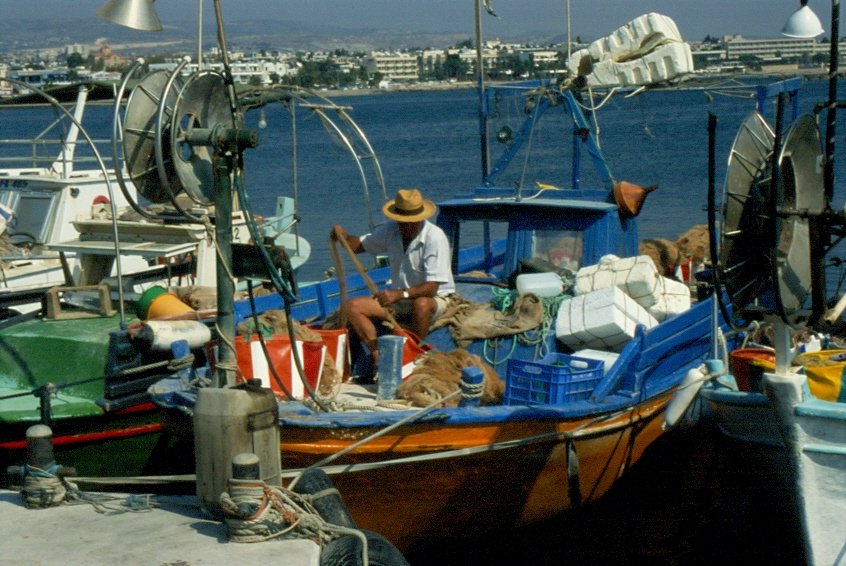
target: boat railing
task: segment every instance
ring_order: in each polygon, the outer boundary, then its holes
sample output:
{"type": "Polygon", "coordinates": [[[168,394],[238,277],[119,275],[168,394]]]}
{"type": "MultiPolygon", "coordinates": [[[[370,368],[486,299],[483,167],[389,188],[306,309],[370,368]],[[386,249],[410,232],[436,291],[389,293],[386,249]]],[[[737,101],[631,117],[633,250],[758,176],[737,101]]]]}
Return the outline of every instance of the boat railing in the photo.
{"type": "MultiPolygon", "coordinates": [[[[80,151],[84,146],[87,150],[87,142],[75,142],[71,145],[60,139],[49,139],[38,137],[31,139],[0,139],[0,176],[8,174],[8,170],[14,170],[16,174],[26,174],[19,170],[34,169],[51,169],[67,174],[85,164],[92,164],[95,168],[98,163],[96,158],[92,155],[80,155],[73,152],[71,146],[79,144],[80,151]]],[[[110,154],[105,150],[111,141],[97,138],[94,142],[98,147],[105,161],[111,161],[106,157],[110,154]]]]}

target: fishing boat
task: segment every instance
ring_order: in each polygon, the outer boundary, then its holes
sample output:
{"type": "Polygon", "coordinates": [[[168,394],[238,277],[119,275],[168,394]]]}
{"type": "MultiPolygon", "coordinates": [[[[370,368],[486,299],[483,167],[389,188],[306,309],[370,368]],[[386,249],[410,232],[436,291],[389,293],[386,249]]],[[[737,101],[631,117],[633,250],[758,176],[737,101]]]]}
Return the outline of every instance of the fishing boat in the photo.
{"type": "MultiPolygon", "coordinates": [[[[186,321],[213,330],[213,340],[170,340],[157,351],[136,330],[100,316],[88,323],[95,346],[85,376],[65,374],[66,386],[53,386],[55,362],[39,355],[67,339],[61,321],[32,320],[0,329],[5,367],[17,367],[11,387],[20,398],[40,392],[41,409],[21,408],[3,412],[6,454],[22,456],[25,424],[42,421],[55,426],[56,459],[87,476],[121,475],[163,473],[181,466],[194,452],[178,448],[182,458],[161,456],[193,440],[191,416],[200,411],[203,392],[239,387],[238,380],[258,380],[281,396],[274,417],[281,434],[280,454],[291,486],[305,468],[320,466],[332,475],[358,526],[381,532],[403,551],[434,540],[469,537],[546,520],[601,498],[664,431],[664,411],[689,373],[711,357],[710,346],[720,325],[712,298],[696,301],[687,285],[660,275],[651,260],[638,255],[637,216],[650,190],[614,177],[584,109],[592,107],[584,76],[486,87],[479,62],[482,169],[481,186],[440,203],[437,222],[451,242],[458,295],[496,318],[488,304],[497,294],[548,306],[529,332],[458,341],[447,326],[429,333],[422,350],[446,352],[462,350],[493,367],[505,389],[498,403],[479,406],[471,393],[456,407],[460,387],[420,408],[392,399],[377,399],[379,389],[349,380],[327,396],[308,377],[308,359],[287,340],[293,365],[304,372],[288,372],[288,383],[271,375],[283,371],[287,361],[261,363],[255,348],[247,362],[236,346],[253,338],[235,337],[235,326],[278,309],[324,336],[320,343],[344,344],[345,330],[325,324],[345,296],[365,294],[389,284],[389,268],[382,267],[347,277],[301,286],[269,258],[253,218],[236,156],[254,147],[256,139],[239,119],[241,104],[223,74],[201,72],[186,79],[169,114],[164,102],[143,118],[172,126],[170,136],[152,135],[157,177],[140,166],[140,192],[149,198],[178,180],[192,201],[216,204],[217,308],[213,319],[186,321]],[[518,170],[516,185],[505,180],[509,163],[527,163],[538,121],[560,112],[569,130],[566,187],[559,187],[518,170]],[[226,209],[235,191],[256,248],[256,263],[235,267],[226,209]],[[489,164],[489,113],[507,96],[516,96],[526,122],[517,131],[503,127],[495,133],[504,151],[495,163],[489,164]],[[277,293],[235,302],[232,275],[272,284],[277,293]],[[154,441],[156,450],[132,452],[137,459],[110,457],[121,436],[128,441],[154,441]],[[131,423],[140,413],[151,392],[166,416],[165,422],[131,423]],[[585,152],[596,170],[597,187],[583,187],[581,162],[585,152]],[[631,279],[649,288],[643,295],[625,287],[631,279]],[[173,171],[161,166],[162,155],[174,155],[173,171]],[[104,404],[103,383],[118,397],[104,404]],[[600,283],[596,272],[605,269],[611,283],[600,283]],[[358,395],[355,407],[340,395],[358,395]],[[215,111],[188,111],[195,105],[215,111]],[[508,288],[513,275],[518,289],[508,288]]],[[[78,337],[85,335],[79,322],[68,323],[78,337]]],[[[461,373],[467,381],[480,377],[472,369],[461,373]]],[[[285,343],[286,337],[273,334],[268,342],[285,343]]],[[[174,71],[163,83],[173,85],[179,75],[174,71]]],[[[76,343],[73,356],[83,358],[76,343]]]]}
{"type": "MultiPolygon", "coordinates": [[[[113,174],[99,167],[89,151],[86,155],[87,142],[79,138],[90,88],[81,84],[71,113],[54,112],[44,129],[31,139],[4,139],[3,167],[0,171],[0,201],[5,211],[1,265],[0,299],[7,314],[21,304],[32,303],[32,290],[66,284],[80,273],[74,254],[65,255],[49,249],[50,245],[79,235],[72,223],[82,215],[92,215],[92,209],[104,211],[111,202],[107,176],[114,180],[113,174]]],[[[120,208],[128,206],[122,194],[116,194],[115,205],[120,208]]],[[[25,112],[21,107],[11,107],[3,110],[10,114],[25,112]]]]}
{"type": "MultiPolygon", "coordinates": [[[[822,103],[812,113],[784,121],[778,112],[774,127],[758,114],[749,115],[741,126],[732,149],[722,208],[712,202],[715,220],[722,218],[719,259],[715,267],[721,297],[737,311],[732,324],[742,341],[725,352],[728,373],[709,381],[700,393],[721,432],[742,445],[772,482],[772,496],[782,502],[788,516],[796,517],[796,539],[800,541],[804,560],[810,564],[846,564],[846,495],[842,487],[846,477],[846,400],[843,390],[843,359],[838,324],[846,302],[827,297],[827,273],[840,263],[837,243],[843,236],[843,214],[834,211],[834,164],[836,116],[839,6],[833,2],[831,67],[824,138],[820,130],[822,103]],[[743,248],[740,238],[757,238],[770,242],[761,255],[743,248]],[[762,340],[761,324],[772,330],[768,340],[762,340]],[[751,211],[766,211],[762,216],[751,211]]],[[[817,18],[804,3],[796,15],[807,22],[817,18]]],[[[784,28],[792,33],[794,21],[784,28]]]]}
{"type": "MultiPolygon", "coordinates": [[[[244,274],[253,274],[261,260],[248,241],[262,241],[275,269],[292,277],[310,256],[310,244],[298,234],[296,198],[278,196],[275,215],[258,219],[240,207],[230,205],[226,224],[215,211],[226,209],[202,193],[212,180],[211,154],[201,147],[195,151],[170,143],[172,127],[184,139],[188,120],[233,121],[220,73],[195,74],[182,91],[181,67],[172,73],[152,72],[140,79],[123,105],[123,92],[143,61],[139,61],[124,77],[114,104],[111,170],[105,166],[101,152],[77,123],[101,172],[71,170],[70,161],[56,161],[66,167],[66,178],[59,183],[54,173],[16,170],[0,189],[17,224],[8,230],[37,231],[49,256],[38,264],[34,258],[19,259],[5,273],[25,271],[24,262],[57,272],[62,279],[45,276],[28,284],[0,297],[7,314],[0,323],[3,362],[0,374],[0,443],[3,466],[19,463],[25,454],[27,428],[37,423],[50,425],[58,457],[90,476],[158,474],[193,468],[193,452],[177,448],[180,440],[163,433],[161,411],[150,402],[147,387],[165,377],[186,374],[169,352],[143,347],[134,339],[138,325],[154,313],[155,305],[168,305],[166,315],[193,313],[193,330],[206,337],[217,320],[216,302],[218,241],[223,239],[240,264],[224,277],[231,286],[229,300],[245,286],[244,274]],[[72,364],[57,365],[57,360],[73,360],[72,364]]],[[[345,109],[305,90],[295,88],[242,95],[241,113],[275,104],[318,115],[334,139],[345,145],[363,172],[369,143],[345,109]]],[[[185,360],[207,363],[205,351],[179,354],[185,360]]],[[[373,158],[377,182],[382,183],[378,162],[373,158]]]]}
{"type": "MultiPolygon", "coordinates": [[[[260,348],[252,348],[249,362],[239,356],[238,365],[281,396],[278,411],[284,476],[293,484],[303,468],[319,466],[332,475],[358,525],[382,533],[405,552],[435,541],[472,537],[549,519],[601,498],[664,431],[664,411],[687,375],[711,356],[714,303],[709,297],[690,306],[690,289],[681,282],[686,307],[660,314],[662,321],[632,318],[624,311],[634,300],[614,285],[563,296],[564,281],[619,262],[638,257],[637,215],[648,191],[615,178],[595,138],[595,130],[583,111],[586,81],[574,76],[562,82],[540,81],[481,87],[483,182],[476,189],[439,203],[437,222],[451,243],[458,295],[483,306],[502,293],[520,296],[507,282],[522,270],[535,271],[527,281],[553,280],[550,304],[554,306],[541,327],[520,337],[513,335],[500,339],[472,338],[460,348],[494,366],[506,385],[503,403],[452,406],[436,394],[430,406],[415,407],[395,401],[377,402],[378,388],[350,381],[340,385],[341,394],[324,397],[315,393],[320,383],[303,376],[299,393],[290,390],[299,377],[290,368],[286,355],[281,363],[255,364],[260,348]],[[555,112],[563,113],[573,132],[569,187],[504,183],[507,166],[529,148],[537,122],[555,112]],[[527,118],[521,129],[500,129],[497,136],[506,142],[502,158],[488,167],[486,110],[511,94],[523,101],[527,118]],[[601,181],[598,188],[582,187],[581,153],[587,153],[601,181]]],[[[390,268],[381,267],[345,278],[301,286],[295,300],[282,301],[284,294],[269,295],[234,304],[234,323],[249,323],[257,315],[284,308],[288,320],[309,321],[318,332],[340,304],[341,297],[366,294],[389,285],[390,268]]],[[[428,334],[425,347],[442,353],[460,349],[452,331],[444,326],[428,334]]],[[[180,401],[173,402],[173,390],[161,390],[157,400],[165,409],[191,413],[190,390],[175,382],[180,401]]],[[[286,342],[273,335],[268,341],[286,342]]]]}

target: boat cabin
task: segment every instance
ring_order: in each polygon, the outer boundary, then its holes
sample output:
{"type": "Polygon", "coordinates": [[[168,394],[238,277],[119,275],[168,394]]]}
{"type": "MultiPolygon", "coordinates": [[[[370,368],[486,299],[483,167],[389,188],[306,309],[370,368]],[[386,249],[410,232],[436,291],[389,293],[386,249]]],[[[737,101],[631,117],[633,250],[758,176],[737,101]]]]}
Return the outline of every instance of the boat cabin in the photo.
{"type": "Polygon", "coordinates": [[[582,266],[597,263],[602,256],[612,253],[621,257],[637,255],[638,239],[636,223],[620,217],[617,205],[606,201],[607,193],[600,191],[545,191],[534,198],[515,198],[512,190],[481,187],[474,194],[440,202],[437,223],[446,233],[453,251],[453,270],[458,282],[479,281],[477,277],[469,278],[464,275],[469,272],[485,272],[503,282],[518,269],[532,268],[526,262],[533,262],[535,270],[559,271],[565,269],[574,273],[582,266]]]}

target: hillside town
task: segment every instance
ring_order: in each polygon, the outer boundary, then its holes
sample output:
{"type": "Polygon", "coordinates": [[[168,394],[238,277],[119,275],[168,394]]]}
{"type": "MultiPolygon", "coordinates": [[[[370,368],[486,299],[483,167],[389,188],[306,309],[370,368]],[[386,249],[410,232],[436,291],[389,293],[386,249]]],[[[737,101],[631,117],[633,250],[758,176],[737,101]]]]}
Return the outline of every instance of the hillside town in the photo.
{"type": "MultiPolygon", "coordinates": [[[[472,41],[468,40],[445,48],[410,49],[398,51],[351,52],[343,49],[312,52],[249,50],[233,51],[230,56],[234,81],[238,84],[261,86],[284,83],[313,88],[345,90],[407,88],[456,83],[472,80],[477,53],[472,41]]],[[[77,44],[55,48],[14,53],[0,54],[0,78],[8,77],[39,88],[83,82],[116,82],[137,56],[145,56],[147,70],[173,70],[184,54],[152,55],[114,51],[107,43],[101,41],[93,45],[77,44]]],[[[822,73],[828,62],[830,46],[827,40],[786,38],[749,39],[740,36],[708,37],[699,42],[690,42],[696,74],[793,73],[822,73]]],[[[482,53],[487,78],[493,81],[554,76],[567,73],[568,54],[588,45],[578,40],[568,44],[540,45],[509,43],[497,40],[485,42],[482,53]]],[[[209,49],[184,68],[184,74],[196,71],[198,64],[204,69],[219,68],[217,49],[209,49]]],[[[0,82],[0,98],[25,94],[26,87],[0,82]]]]}

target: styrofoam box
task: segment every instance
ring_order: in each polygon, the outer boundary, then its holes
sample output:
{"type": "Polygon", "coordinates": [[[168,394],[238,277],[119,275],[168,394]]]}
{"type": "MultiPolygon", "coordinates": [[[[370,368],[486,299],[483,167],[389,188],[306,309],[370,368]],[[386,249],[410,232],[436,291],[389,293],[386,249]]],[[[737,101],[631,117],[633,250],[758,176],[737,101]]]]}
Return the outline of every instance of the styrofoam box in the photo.
{"type": "Polygon", "coordinates": [[[634,337],[637,325],[642,324],[648,329],[659,323],[639,304],[617,287],[609,287],[578,296],[561,304],[558,311],[556,322],[556,337],[569,347],[575,350],[587,348],[608,350],[618,352],[634,337]]]}
{"type": "Polygon", "coordinates": [[[658,303],[664,290],[662,279],[652,259],[645,255],[631,257],[622,259],[612,255],[602,257],[598,264],[581,268],[576,274],[575,294],[579,295],[611,287],[618,287],[643,307],[648,309],[658,303]]]}
{"type": "MultiPolygon", "coordinates": [[[[638,17],[605,36],[594,41],[584,50],[579,50],[590,54],[591,58],[596,61],[618,58],[622,55],[629,54],[641,48],[642,43],[650,36],[663,38],[667,40],[682,42],[682,37],[675,22],[669,17],[655,13],[650,13],[638,17]]],[[[585,53],[581,53],[576,59],[576,53],[570,58],[571,68],[574,60],[578,62],[585,53]]]]}
{"type": "Polygon", "coordinates": [[[595,360],[604,362],[604,373],[607,373],[614,364],[619,356],[619,353],[588,348],[587,348],[574,351],[573,356],[583,358],[595,360]]]}
{"type": "Polygon", "coordinates": [[[670,317],[686,311],[690,308],[691,304],[690,290],[688,286],[682,282],[661,276],[661,286],[663,290],[657,303],[646,310],[659,321],[663,321],[670,317]]]}
{"type": "Polygon", "coordinates": [[[692,55],[689,45],[685,43],[677,43],[662,46],[654,51],[640,58],[622,62],[618,62],[611,59],[595,62],[591,74],[587,76],[589,83],[593,86],[607,86],[611,85],[628,86],[639,86],[668,81],[690,73],[694,70],[692,55]]]}
{"type": "Polygon", "coordinates": [[[532,293],[539,297],[553,297],[563,293],[563,284],[560,276],[552,272],[545,272],[543,273],[526,273],[518,275],[516,281],[516,287],[519,294],[532,293]]]}

